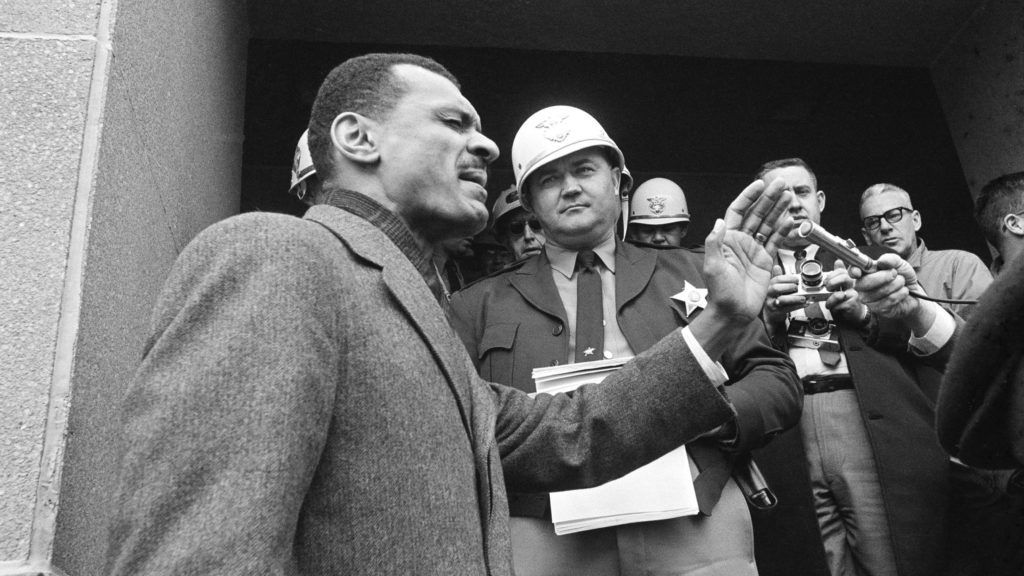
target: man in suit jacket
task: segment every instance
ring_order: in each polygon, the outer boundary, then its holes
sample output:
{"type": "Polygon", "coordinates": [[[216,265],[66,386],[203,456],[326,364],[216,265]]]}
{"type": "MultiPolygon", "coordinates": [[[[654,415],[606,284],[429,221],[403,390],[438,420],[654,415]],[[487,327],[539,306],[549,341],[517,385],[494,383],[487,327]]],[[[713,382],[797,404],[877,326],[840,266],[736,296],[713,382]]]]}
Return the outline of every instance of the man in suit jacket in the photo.
{"type": "MultiPolygon", "coordinates": [[[[616,238],[619,178],[624,162],[622,153],[590,114],[570,106],[556,106],[539,111],[524,122],[513,144],[513,164],[522,203],[539,221],[547,241],[541,254],[512,269],[478,283],[453,296],[452,320],[484,378],[533,393],[532,369],[566,362],[627,356],[646,350],[662,337],[700,318],[707,291],[702,274],[703,255],[684,249],[655,250],[624,243],[616,238]],[[577,264],[588,249],[599,258],[601,297],[588,303],[576,297],[586,281],[577,264]],[[587,338],[584,322],[591,316],[604,319],[600,344],[587,338]]],[[[704,515],[628,525],[556,537],[549,515],[547,494],[512,495],[513,557],[519,575],[594,574],[719,574],[725,576],[756,574],[745,498],[730,477],[735,460],[797,422],[801,395],[795,372],[786,355],[773,349],[761,324],[750,324],[731,342],[721,360],[730,381],[725,391],[737,413],[731,425],[687,446],[698,469],[694,483],[704,515]]]]}
{"type": "MultiPolygon", "coordinates": [[[[933,422],[938,373],[928,374],[920,358],[908,351],[905,328],[874,319],[860,300],[842,264],[828,280],[827,301],[817,302],[797,292],[800,267],[810,276],[831,270],[837,259],[792,231],[779,251],[782,266],[776,268],[764,310],[774,343],[791,354],[804,383],[805,399],[800,431],[810,479],[810,489],[831,574],[898,574],[902,576],[935,574],[940,570],[945,544],[944,525],[948,494],[947,459],[935,439],[933,422]],[[821,335],[814,337],[814,327],[821,328],[821,335]]],[[[789,212],[799,226],[806,220],[818,225],[826,197],[805,161],[794,158],[765,163],[758,175],[767,180],[783,179],[795,195],[789,212]]],[[[764,462],[769,481],[792,460],[777,454],[774,461],[764,462]]],[[[790,467],[784,472],[790,482],[807,482],[790,467]]]]}
{"type": "Polygon", "coordinates": [[[517,390],[481,382],[445,317],[429,249],[442,239],[473,234],[486,225],[486,168],[499,151],[481,132],[479,117],[448,71],[430,59],[407,54],[375,54],[348,60],[330,73],[317,96],[310,124],[310,146],[328,205],[311,207],[306,218],[254,213],[229,219],[204,231],[182,252],[157,303],[144,358],[123,399],[124,453],[107,557],[110,574],[387,574],[506,575],[511,573],[505,487],[528,490],[592,486],[622,474],[732,419],[732,408],[701,370],[694,353],[721,355],[720,337],[728,339],[755,316],[753,298],[763,298],[771,259],[749,234],[762,225],[763,211],[748,209],[759,198],[786,201],[786,193],[753,184],[741,195],[709,244],[710,282],[723,284],[688,338],[678,330],[621,371],[608,387],[534,400],[517,390]],[[754,258],[748,266],[723,247],[754,258]],[[703,406],[699,414],[687,415],[689,405],[703,406]]]}

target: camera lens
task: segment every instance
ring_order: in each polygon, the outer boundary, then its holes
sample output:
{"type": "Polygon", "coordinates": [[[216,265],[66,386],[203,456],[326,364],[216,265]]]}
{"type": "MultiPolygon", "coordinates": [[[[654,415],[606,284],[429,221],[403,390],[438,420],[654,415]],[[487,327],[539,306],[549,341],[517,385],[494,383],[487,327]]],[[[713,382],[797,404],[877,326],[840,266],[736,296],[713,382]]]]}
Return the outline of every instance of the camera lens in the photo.
{"type": "Polygon", "coordinates": [[[808,332],[813,335],[820,336],[827,334],[829,330],[829,322],[823,318],[813,318],[808,321],[808,332]]]}
{"type": "Polygon", "coordinates": [[[816,287],[821,286],[823,278],[823,266],[816,260],[810,259],[803,262],[800,266],[801,282],[808,287],[816,287]]]}

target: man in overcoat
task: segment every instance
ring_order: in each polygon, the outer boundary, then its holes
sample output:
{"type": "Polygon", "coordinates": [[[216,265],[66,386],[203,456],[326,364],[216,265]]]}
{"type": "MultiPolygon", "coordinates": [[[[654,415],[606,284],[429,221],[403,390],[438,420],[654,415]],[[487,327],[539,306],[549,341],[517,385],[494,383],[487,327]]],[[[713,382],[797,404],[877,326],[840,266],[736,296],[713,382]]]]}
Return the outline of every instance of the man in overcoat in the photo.
{"type": "Polygon", "coordinates": [[[747,188],[709,238],[706,271],[715,292],[699,322],[666,337],[601,388],[533,399],[520,391],[482,382],[448,323],[430,251],[442,239],[475,234],[486,225],[486,167],[499,155],[496,145],[481,133],[480,119],[451,74],[433,60],[412,55],[377,54],[351,59],[328,74],[312,110],[309,143],[327,204],[312,207],[303,219],[264,213],[242,215],[209,227],[182,251],[157,302],[143,360],[122,401],[123,454],[107,553],[108,574],[511,575],[506,490],[545,490],[592,486],[620,475],[732,420],[733,409],[700,367],[695,353],[721,356],[723,344],[756,317],[755,299],[763,300],[771,259],[750,234],[769,232],[768,249],[782,232],[772,227],[788,194],[756,183],[747,188]]]}

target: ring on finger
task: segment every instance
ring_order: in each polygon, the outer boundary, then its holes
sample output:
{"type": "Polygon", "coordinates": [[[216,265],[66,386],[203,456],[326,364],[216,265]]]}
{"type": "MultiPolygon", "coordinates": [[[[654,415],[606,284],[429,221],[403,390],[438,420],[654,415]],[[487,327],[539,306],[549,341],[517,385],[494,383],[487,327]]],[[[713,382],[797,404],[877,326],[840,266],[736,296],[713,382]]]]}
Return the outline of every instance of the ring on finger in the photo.
{"type": "Polygon", "coordinates": [[[758,232],[754,234],[754,238],[759,244],[763,245],[767,242],[767,237],[763,234],[759,232],[758,232]]]}

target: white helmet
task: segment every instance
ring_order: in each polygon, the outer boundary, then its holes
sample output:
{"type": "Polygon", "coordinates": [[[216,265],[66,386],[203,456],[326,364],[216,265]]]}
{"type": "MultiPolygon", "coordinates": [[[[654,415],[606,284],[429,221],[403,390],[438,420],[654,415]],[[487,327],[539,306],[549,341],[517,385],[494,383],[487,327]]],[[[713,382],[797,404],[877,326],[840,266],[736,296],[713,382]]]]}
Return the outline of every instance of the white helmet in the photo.
{"type": "Polygon", "coordinates": [[[304,198],[306,191],[305,180],[316,173],[308,146],[308,129],[302,133],[302,134],[296,146],[291,171],[291,181],[289,192],[296,195],[300,199],[304,198]]]}
{"type": "Polygon", "coordinates": [[[684,192],[676,183],[664,178],[652,178],[639,186],[634,194],[630,204],[629,217],[630,224],[638,224],[659,225],[691,221],[684,192]]]}
{"type": "Polygon", "coordinates": [[[491,227],[495,226],[501,217],[509,213],[522,206],[519,193],[515,186],[513,185],[499,193],[492,209],[491,227]]]}
{"type": "Polygon", "coordinates": [[[518,191],[522,194],[525,181],[540,166],[586,148],[597,146],[607,147],[614,151],[618,167],[621,171],[625,164],[622,152],[597,121],[589,114],[577,108],[569,106],[553,106],[541,110],[529,117],[520,128],[513,141],[511,156],[518,191]]]}

